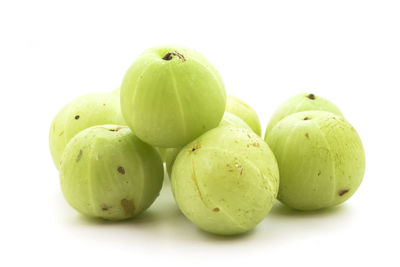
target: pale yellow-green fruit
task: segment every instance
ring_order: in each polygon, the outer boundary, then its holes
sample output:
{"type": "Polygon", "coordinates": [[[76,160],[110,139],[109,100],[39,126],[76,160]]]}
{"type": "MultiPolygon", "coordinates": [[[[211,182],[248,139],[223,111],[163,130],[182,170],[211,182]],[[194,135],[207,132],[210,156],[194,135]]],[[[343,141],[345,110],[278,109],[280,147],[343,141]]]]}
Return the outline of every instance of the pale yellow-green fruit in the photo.
{"type": "Polygon", "coordinates": [[[161,159],[158,153],[154,148],[138,139],[127,126],[104,125],[91,127],[82,131],[72,138],[67,145],[63,154],[60,175],[61,187],[65,198],[72,207],[84,215],[111,220],[121,220],[135,217],[150,206],[159,194],[162,184],[164,172],[161,159]]]}
{"type": "Polygon", "coordinates": [[[140,139],[154,146],[167,148],[176,147],[181,147],[208,130],[218,126],[225,111],[226,95],[222,79],[217,71],[206,58],[196,51],[186,48],[175,46],[162,46],[146,50],[132,65],[127,72],[121,86],[121,110],[128,125],[140,139]]]}
{"type": "Polygon", "coordinates": [[[117,89],[110,93],[93,93],[81,96],[73,100],[61,109],[52,122],[49,134],[49,144],[52,157],[55,165],[59,170],[61,156],[65,147],[71,138],[81,131],[92,126],[98,125],[109,124],[126,125],[120,110],[120,99],[119,90],[117,89]]]}
{"type": "Polygon", "coordinates": [[[278,199],[287,206],[300,210],[314,210],[331,207],[342,203],[351,197],[357,190],[363,178],[365,167],[365,157],[363,148],[360,138],[354,128],[340,116],[329,112],[321,111],[304,111],[287,116],[276,124],[266,139],[278,162],[280,173],[280,181],[278,199]]]}
{"type": "Polygon", "coordinates": [[[250,230],[263,220],[270,210],[278,193],[279,175],[278,167],[274,156],[266,143],[260,137],[250,130],[244,128],[229,126],[221,126],[209,131],[184,147],[179,153],[176,159],[172,170],[171,185],[175,199],[180,209],[187,218],[204,231],[224,235],[230,235],[242,233],[250,230]]]}
{"type": "Polygon", "coordinates": [[[243,120],[257,135],[261,136],[261,127],[258,115],[257,114],[250,106],[243,101],[235,97],[228,95],[227,100],[226,107],[226,111],[227,111],[235,115],[243,120]]]}
{"type": "MultiPolygon", "coordinates": [[[[166,167],[169,177],[171,177],[172,168],[176,157],[179,152],[182,148],[170,148],[166,149],[160,149],[161,153],[163,159],[166,164],[166,167]]],[[[228,112],[225,112],[221,122],[219,126],[228,126],[241,127],[250,130],[252,130],[243,120],[235,115],[228,112]]]]}
{"type": "Polygon", "coordinates": [[[270,120],[266,129],[265,135],[266,137],[275,125],[277,123],[285,117],[294,113],[305,111],[317,110],[330,112],[343,117],[342,113],[336,105],[326,99],[325,99],[314,94],[307,93],[303,93],[293,97],[289,99],[280,106],[278,108],[274,113],[270,120]]]}

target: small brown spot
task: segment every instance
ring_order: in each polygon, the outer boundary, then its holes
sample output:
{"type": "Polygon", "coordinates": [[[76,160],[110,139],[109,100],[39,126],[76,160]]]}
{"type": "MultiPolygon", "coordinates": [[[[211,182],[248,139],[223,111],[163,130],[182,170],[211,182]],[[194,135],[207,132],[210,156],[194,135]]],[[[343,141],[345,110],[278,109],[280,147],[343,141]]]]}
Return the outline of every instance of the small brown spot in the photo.
{"type": "Polygon", "coordinates": [[[58,136],[62,136],[64,133],[64,131],[60,132],[58,136]]]}
{"type": "Polygon", "coordinates": [[[260,146],[258,142],[255,142],[251,144],[255,147],[259,147],[260,146]]]}
{"type": "Polygon", "coordinates": [[[321,175],[321,171],[319,171],[317,175],[320,176],[321,175]]]}
{"type": "Polygon", "coordinates": [[[134,215],[135,209],[135,208],[134,204],[132,200],[123,199],[122,201],[121,199],[121,206],[123,207],[125,214],[125,215],[130,216],[134,215]]]}
{"type": "Polygon", "coordinates": [[[105,102],[104,104],[103,102],[103,106],[106,106],[105,102]]]}
{"type": "Polygon", "coordinates": [[[75,116],[75,120],[77,120],[81,117],[78,115],[77,115],[75,116]]]}
{"type": "Polygon", "coordinates": [[[53,132],[55,132],[55,129],[56,125],[57,124],[53,123],[53,132]]]}
{"type": "Polygon", "coordinates": [[[217,207],[212,210],[215,212],[219,212],[221,210],[217,207]]]}
{"type": "Polygon", "coordinates": [[[305,135],[309,140],[309,133],[306,133],[305,135]]]}
{"type": "Polygon", "coordinates": [[[82,156],[83,152],[84,151],[80,150],[78,155],[76,159],[76,162],[79,162],[82,156]]]}
{"type": "Polygon", "coordinates": [[[343,189],[345,190],[340,190],[338,193],[339,196],[342,196],[348,192],[349,192],[349,189],[343,189]]]}
{"type": "Polygon", "coordinates": [[[193,152],[200,148],[200,146],[201,145],[197,144],[195,146],[191,148],[191,152],[193,152]]]}
{"type": "Polygon", "coordinates": [[[309,117],[306,117],[302,120],[309,120],[309,117]]]}
{"type": "Polygon", "coordinates": [[[101,207],[102,211],[106,211],[110,209],[112,207],[110,206],[105,205],[107,204],[103,204],[101,207]]]}
{"type": "Polygon", "coordinates": [[[124,175],[125,173],[125,171],[123,167],[119,166],[117,169],[118,172],[124,175]]]}
{"type": "Polygon", "coordinates": [[[315,100],[315,95],[313,94],[309,94],[307,97],[312,100],[315,100]]]}
{"type": "Polygon", "coordinates": [[[251,140],[251,138],[250,134],[247,134],[248,138],[250,138],[251,140]]]}

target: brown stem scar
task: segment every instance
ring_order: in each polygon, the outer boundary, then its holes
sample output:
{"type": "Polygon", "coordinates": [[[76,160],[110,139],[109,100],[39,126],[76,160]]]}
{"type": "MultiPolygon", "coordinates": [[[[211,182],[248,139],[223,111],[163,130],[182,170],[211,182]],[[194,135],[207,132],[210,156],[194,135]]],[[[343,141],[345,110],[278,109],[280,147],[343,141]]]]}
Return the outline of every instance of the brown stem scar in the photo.
{"type": "Polygon", "coordinates": [[[118,172],[124,175],[125,173],[125,171],[123,167],[119,166],[117,169],[118,172]]]}
{"type": "Polygon", "coordinates": [[[176,56],[180,58],[183,61],[181,62],[185,62],[186,60],[184,56],[176,51],[172,51],[174,52],[169,52],[161,59],[166,60],[171,60],[172,58],[172,56],[176,56]]]}
{"type": "Polygon", "coordinates": [[[313,94],[309,94],[307,97],[312,100],[315,100],[315,95],[313,94]]]}
{"type": "Polygon", "coordinates": [[[310,118],[306,117],[302,120],[310,120],[308,119],[310,118]]]}
{"type": "Polygon", "coordinates": [[[349,192],[349,189],[343,189],[345,190],[340,190],[338,193],[339,196],[342,196],[348,192],[349,192]]]}
{"type": "Polygon", "coordinates": [[[74,118],[76,119],[74,120],[77,120],[81,117],[78,115],[77,114],[74,118]]]}

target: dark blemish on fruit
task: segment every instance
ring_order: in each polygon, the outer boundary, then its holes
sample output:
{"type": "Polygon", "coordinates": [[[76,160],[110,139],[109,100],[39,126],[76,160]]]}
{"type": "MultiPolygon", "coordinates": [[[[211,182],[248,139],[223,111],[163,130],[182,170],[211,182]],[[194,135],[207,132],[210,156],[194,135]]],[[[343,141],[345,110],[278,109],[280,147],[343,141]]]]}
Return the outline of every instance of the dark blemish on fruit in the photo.
{"type": "Polygon", "coordinates": [[[104,104],[103,102],[103,106],[106,106],[105,102],[104,104]]]}
{"type": "Polygon", "coordinates": [[[215,212],[219,212],[221,210],[217,207],[212,210],[215,212]]]}
{"type": "Polygon", "coordinates": [[[259,143],[256,142],[251,144],[255,147],[259,147],[260,146],[259,143]]]}
{"type": "Polygon", "coordinates": [[[103,210],[101,211],[106,211],[110,209],[112,207],[110,206],[105,205],[107,204],[103,204],[101,208],[103,210]]]}
{"type": "Polygon", "coordinates": [[[312,100],[315,100],[315,95],[313,94],[309,94],[307,97],[312,100]]]}
{"type": "Polygon", "coordinates": [[[76,159],[76,162],[79,162],[82,156],[83,151],[81,150],[80,150],[78,155],[76,159]]]}
{"type": "Polygon", "coordinates": [[[60,132],[58,136],[62,136],[64,133],[64,131],[60,132]]]}
{"type": "Polygon", "coordinates": [[[310,120],[308,119],[310,118],[306,117],[302,120],[310,120]]]}
{"type": "Polygon", "coordinates": [[[321,171],[319,171],[317,175],[320,176],[321,175],[321,171]]]}
{"type": "Polygon", "coordinates": [[[119,166],[117,169],[118,172],[124,175],[125,173],[125,171],[123,167],[119,166]]]}
{"type": "Polygon", "coordinates": [[[248,133],[247,135],[249,139],[250,138],[251,140],[251,137],[248,133]]]}
{"type": "Polygon", "coordinates": [[[122,201],[121,199],[121,205],[124,210],[126,216],[130,216],[134,215],[135,209],[135,208],[134,204],[132,200],[123,199],[122,201]]]}
{"type": "Polygon", "coordinates": [[[181,62],[185,62],[186,60],[184,56],[176,51],[172,51],[174,52],[169,52],[161,59],[165,60],[169,60],[168,61],[172,59],[172,56],[176,56],[178,57],[183,61],[181,62]]]}
{"type": "Polygon", "coordinates": [[[306,133],[305,135],[309,140],[309,133],[306,133]]]}
{"type": "Polygon", "coordinates": [[[191,152],[193,152],[200,148],[200,145],[196,144],[198,145],[195,145],[192,149],[191,147],[191,152]]]}
{"type": "Polygon", "coordinates": [[[81,117],[78,115],[77,114],[74,118],[76,119],[74,120],[77,120],[81,117]]]}
{"type": "Polygon", "coordinates": [[[338,193],[339,196],[342,196],[348,192],[349,192],[349,189],[343,189],[345,190],[340,190],[338,193]]]}

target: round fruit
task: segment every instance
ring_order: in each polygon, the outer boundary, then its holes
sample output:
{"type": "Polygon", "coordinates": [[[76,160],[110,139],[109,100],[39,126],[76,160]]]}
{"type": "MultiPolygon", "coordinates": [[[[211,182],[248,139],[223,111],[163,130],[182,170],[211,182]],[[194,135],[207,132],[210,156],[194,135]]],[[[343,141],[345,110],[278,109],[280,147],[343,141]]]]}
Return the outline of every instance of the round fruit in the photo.
{"type": "MultiPolygon", "coordinates": [[[[228,112],[225,112],[222,121],[221,121],[219,126],[232,126],[245,128],[249,130],[252,130],[242,119],[228,112]]],[[[166,164],[166,169],[168,173],[169,177],[171,177],[172,167],[174,163],[176,157],[181,149],[182,148],[169,148],[167,149],[161,150],[163,154],[162,153],[162,158],[163,156],[165,160],[164,161],[166,164]]]]}
{"type": "Polygon", "coordinates": [[[207,132],[183,148],[179,153],[173,167],[171,181],[172,188],[176,202],[185,216],[200,228],[211,233],[226,235],[237,234],[248,231],[256,226],[267,214],[271,208],[278,192],[279,174],[278,167],[274,156],[266,143],[252,131],[243,128],[228,126],[221,126],[207,132]]]}
{"type": "Polygon", "coordinates": [[[140,140],[126,126],[104,125],[89,128],[74,136],[66,147],[62,157],[60,172],[61,187],[64,195],[69,204],[79,212],[88,216],[102,218],[110,220],[119,220],[132,218],[148,208],[159,194],[163,179],[163,171],[162,162],[158,153],[155,149],[140,140]]]}
{"type": "Polygon", "coordinates": [[[266,139],[272,150],[278,162],[280,173],[280,182],[278,199],[289,207],[300,210],[315,210],[332,206],[342,203],[352,196],[359,186],[362,180],[365,168],[365,159],[363,147],[360,139],[354,128],[340,116],[324,111],[306,111],[289,115],[276,124],[266,139]]]}
{"type": "Polygon", "coordinates": [[[227,99],[226,107],[226,111],[227,111],[237,116],[247,123],[247,125],[251,127],[251,128],[257,135],[261,136],[261,127],[259,119],[257,113],[248,105],[243,101],[237,98],[232,96],[228,96],[227,99]]]}
{"type": "Polygon", "coordinates": [[[295,96],[289,99],[280,106],[275,112],[271,118],[268,124],[265,135],[266,137],[276,124],[278,122],[287,116],[298,112],[316,110],[331,112],[342,117],[344,117],[336,105],[329,101],[321,97],[311,94],[307,93],[303,93],[295,96]]]}
{"type": "Polygon", "coordinates": [[[154,146],[161,147],[181,147],[208,130],[218,126],[225,110],[226,96],[223,83],[216,69],[200,54],[190,49],[172,46],[164,46],[150,49],[146,51],[135,61],[126,74],[121,87],[121,107],[123,115],[128,125],[140,139],[154,146]]]}
{"type": "Polygon", "coordinates": [[[61,110],[56,116],[51,124],[49,136],[49,144],[52,157],[57,169],[59,169],[61,156],[65,147],[71,138],[81,131],[92,126],[107,124],[112,124],[125,125],[120,109],[119,100],[120,102],[119,90],[116,90],[110,93],[95,93],[84,95],[72,101],[65,106],[61,110]]]}

